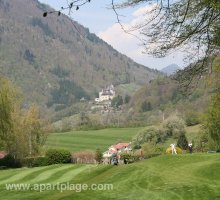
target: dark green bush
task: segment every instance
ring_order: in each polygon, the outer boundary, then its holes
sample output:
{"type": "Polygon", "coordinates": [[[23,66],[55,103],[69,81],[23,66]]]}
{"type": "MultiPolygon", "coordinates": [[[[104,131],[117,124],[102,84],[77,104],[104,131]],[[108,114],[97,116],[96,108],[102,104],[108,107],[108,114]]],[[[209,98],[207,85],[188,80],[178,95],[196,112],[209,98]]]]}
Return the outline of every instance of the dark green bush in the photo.
{"type": "Polygon", "coordinates": [[[200,122],[199,114],[195,112],[189,112],[185,114],[185,122],[187,126],[193,126],[199,124],[200,122]]]}
{"type": "Polygon", "coordinates": [[[48,160],[48,164],[50,165],[51,164],[69,163],[71,162],[71,154],[68,150],[58,149],[51,149],[46,152],[46,156],[48,160]]]}
{"type": "Polygon", "coordinates": [[[47,166],[48,164],[48,158],[46,157],[27,157],[29,158],[25,158],[22,162],[22,165],[28,167],[34,167],[47,166]]]}
{"type": "Polygon", "coordinates": [[[20,161],[15,159],[12,155],[9,154],[4,157],[5,158],[0,159],[0,165],[1,167],[14,168],[18,168],[22,166],[20,161]]]}
{"type": "Polygon", "coordinates": [[[188,148],[188,141],[185,134],[181,134],[178,138],[177,145],[179,147],[182,149],[187,150],[188,148]]]}
{"type": "Polygon", "coordinates": [[[48,164],[48,158],[46,157],[37,157],[34,162],[33,165],[33,167],[47,166],[48,164]]]}
{"type": "Polygon", "coordinates": [[[130,160],[132,157],[133,156],[129,153],[124,152],[126,153],[121,153],[120,155],[120,159],[123,160],[125,159],[130,160]]]}

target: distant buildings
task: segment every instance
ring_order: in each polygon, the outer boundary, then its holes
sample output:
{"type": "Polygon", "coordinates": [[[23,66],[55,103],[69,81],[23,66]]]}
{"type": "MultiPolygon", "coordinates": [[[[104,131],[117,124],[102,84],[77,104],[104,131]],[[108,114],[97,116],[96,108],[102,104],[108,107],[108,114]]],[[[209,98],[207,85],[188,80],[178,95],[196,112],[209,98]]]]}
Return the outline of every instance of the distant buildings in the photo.
{"type": "Polygon", "coordinates": [[[119,144],[111,145],[108,149],[108,150],[103,153],[103,163],[105,164],[109,164],[111,161],[111,159],[113,155],[117,155],[120,159],[120,153],[128,153],[132,151],[131,144],[132,143],[117,143],[119,144]]]}
{"type": "Polygon", "coordinates": [[[100,102],[112,100],[115,96],[115,90],[113,85],[111,85],[107,87],[100,92],[99,93],[99,97],[95,99],[95,102],[99,103],[100,102]]]}

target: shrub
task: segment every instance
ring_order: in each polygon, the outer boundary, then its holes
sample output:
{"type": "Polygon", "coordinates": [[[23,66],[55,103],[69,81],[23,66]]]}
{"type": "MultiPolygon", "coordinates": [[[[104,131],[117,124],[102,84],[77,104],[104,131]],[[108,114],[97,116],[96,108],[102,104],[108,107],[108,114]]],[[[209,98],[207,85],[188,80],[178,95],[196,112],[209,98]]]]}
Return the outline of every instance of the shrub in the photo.
{"type": "MultiPolygon", "coordinates": [[[[177,154],[182,154],[182,149],[178,147],[176,147],[176,150],[177,154]]],[[[168,154],[172,154],[172,150],[170,146],[169,148],[166,149],[166,153],[168,154]]]]}
{"type": "Polygon", "coordinates": [[[103,158],[103,154],[102,153],[99,148],[98,150],[97,148],[95,155],[95,160],[100,164],[103,158]]]}
{"type": "Polygon", "coordinates": [[[145,143],[142,145],[142,149],[144,153],[144,155],[148,155],[151,154],[156,153],[155,145],[154,145],[151,143],[145,143]]]}
{"type": "Polygon", "coordinates": [[[9,168],[18,168],[22,166],[20,161],[15,159],[12,155],[9,154],[4,157],[5,158],[0,159],[0,166],[6,167],[9,168]]]}
{"type": "Polygon", "coordinates": [[[47,166],[49,164],[48,159],[47,157],[38,157],[34,160],[33,167],[47,166]]]}
{"type": "Polygon", "coordinates": [[[128,153],[124,152],[120,154],[120,159],[122,160],[126,160],[124,159],[130,160],[132,157],[132,155],[128,153]]]}
{"type": "Polygon", "coordinates": [[[51,149],[46,152],[46,156],[48,160],[48,164],[50,165],[51,164],[68,163],[72,162],[71,161],[71,154],[68,150],[58,149],[51,149]]]}
{"type": "Polygon", "coordinates": [[[28,167],[34,167],[47,166],[48,164],[48,158],[46,157],[29,157],[22,160],[22,165],[28,167]]]}
{"type": "Polygon", "coordinates": [[[189,149],[188,148],[188,142],[186,137],[185,134],[181,134],[179,137],[177,142],[177,146],[185,150],[189,149]]]}
{"type": "Polygon", "coordinates": [[[183,120],[177,117],[173,117],[168,119],[163,123],[163,127],[165,132],[168,137],[171,137],[178,138],[180,135],[185,133],[185,125],[183,120]]]}
{"type": "Polygon", "coordinates": [[[185,117],[185,121],[187,126],[192,126],[196,125],[200,123],[199,115],[197,113],[191,112],[187,112],[189,113],[186,113],[185,117]]]}
{"type": "Polygon", "coordinates": [[[156,127],[151,126],[153,127],[148,127],[140,131],[137,136],[133,139],[133,146],[137,147],[141,145],[141,144],[148,143],[156,144],[165,140],[164,135],[163,135],[161,130],[156,127]]]}
{"type": "Polygon", "coordinates": [[[196,125],[200,123],[199,114],[194,112],[187,112],[185,115],[185,122],[187,126],[192,126],[196,125]]]}
{"type": "Polygon", "coordinates": [[[89,150],[84,151],[78,152],[77,152],[72,155],[72,162],[77,163],[81,163],[92,164],[96,162],[95,157],[96,156],[94,152],[89,150]]]}

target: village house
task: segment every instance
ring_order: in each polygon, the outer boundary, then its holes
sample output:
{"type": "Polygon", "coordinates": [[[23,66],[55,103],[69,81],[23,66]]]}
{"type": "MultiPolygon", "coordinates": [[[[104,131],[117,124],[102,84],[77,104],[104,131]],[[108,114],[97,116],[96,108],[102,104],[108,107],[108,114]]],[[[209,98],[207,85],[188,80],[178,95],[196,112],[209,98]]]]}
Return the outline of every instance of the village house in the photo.
{"type": "Polygon", "coordinates": [[[103,153],[103,163],[106,164],[110,164],[110,161],[112,157],[114,154],[119,156],[120,159],[120,155],[119,154],[123,152],[130,153],[128,152],[132,151],[132,149],[130,145],[132,143],[117,143],[119,144],[111,145],[108,149],[108,150],[103,153]]]}

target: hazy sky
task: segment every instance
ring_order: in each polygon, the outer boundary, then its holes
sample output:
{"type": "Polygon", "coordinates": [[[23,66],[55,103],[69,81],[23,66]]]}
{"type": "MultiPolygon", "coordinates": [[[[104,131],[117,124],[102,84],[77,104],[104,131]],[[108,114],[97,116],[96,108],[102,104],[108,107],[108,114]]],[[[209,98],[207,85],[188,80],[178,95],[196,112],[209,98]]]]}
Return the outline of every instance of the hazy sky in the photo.
{"type": "MultiPolygon", "coordinates": [[[[112,0],[91,0],[91,2],[81,7],[78,11],[74,11],[71,15],[73,19],[81,24],[86,27],[89,28],[90,32],[94,33],[111,45],[120,52],[130,57],[135,61],[149,67],[153,68],[160,69],[174,63],[182,67],[183,65],[183,58],[182,53],[178,52],[171,55],[165,58],[154,58],[150,56],[143,53],[144,49],[141,45],[139,40],[132,36],[125,33],[116,22],[117,20],[116,16],[112,10],[108,8],[112,0]]],[[[119,12],[122,20],[124,24],[129,25],[133,23],[136,19],[143,8],[139,6],[134,8],[127,9],[119,12]]],[[[59,1],[51,0],[38,0],[41,2],[47,4],[56,9],[60,9],[61,7],[66,5],[67,0],[57,0],[59,1]]]]}

